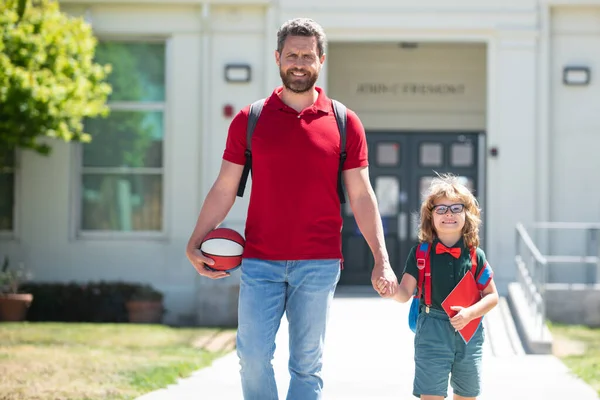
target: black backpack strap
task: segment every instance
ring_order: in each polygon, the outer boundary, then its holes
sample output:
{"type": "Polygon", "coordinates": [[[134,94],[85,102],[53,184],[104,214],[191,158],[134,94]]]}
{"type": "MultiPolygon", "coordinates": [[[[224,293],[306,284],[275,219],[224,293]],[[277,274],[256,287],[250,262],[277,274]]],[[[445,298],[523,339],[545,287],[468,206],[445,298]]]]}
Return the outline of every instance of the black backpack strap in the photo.
{"type": "Polygon", "coordinates": [[[343,204],[346,202],[342,180],[342,175],[343,165],[345,161],[347,156],[346,149],[346,137],[347,115],[347,111],[346,106],[336,100],[332,100],[333,108],[340,135],[340,156],[338,174],[338,195],[341,203],[343,204]]]}
{"type": "Polygon", "coordinates": [[[261,112],[265,101],[265,99],[261,99],[256,101],[250,105],[247,127],[246,138],[246,144],[247,142],[245,153],[246,160],[238,188],[237,196],[243,197],[249,173],[251,172],[252,164],[252,135],[261,112]]]}

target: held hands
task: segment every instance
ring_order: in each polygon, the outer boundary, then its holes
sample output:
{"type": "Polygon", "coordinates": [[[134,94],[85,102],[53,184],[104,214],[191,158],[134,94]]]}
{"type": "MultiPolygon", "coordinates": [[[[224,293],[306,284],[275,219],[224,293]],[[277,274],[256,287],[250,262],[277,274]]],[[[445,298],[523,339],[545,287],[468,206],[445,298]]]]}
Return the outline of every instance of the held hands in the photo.
{"type": "Polygon", "coordinates": [[[199,249],[189,249],[185,252],[189,260],[198,273],[201,275],[211,279],[219,279],[224,278],[231,275],[227,272],[223,271],[213,271],[206,267],[214,264],[214,261],[212,259],[205,257],[199,249]]]}
{"type": "Polygon", "coordinates": [[[462,330],[468,323],[474,319],[474,315],[472,313],[469,308],[465,308],[458,306],[450,306],[451,310],[458,311],[456,315],[449,320],[454,329],[458,331],[462,330]]]}
{"type": "Polygon", "coordinates": [[[385,262],[382,264],[376,264],[373,270],[371,279],[373,287],[382,297],[390,298],[394,296],[398,289],[398,283],[397,278],[390,265],[389,262],[385,262]]]}

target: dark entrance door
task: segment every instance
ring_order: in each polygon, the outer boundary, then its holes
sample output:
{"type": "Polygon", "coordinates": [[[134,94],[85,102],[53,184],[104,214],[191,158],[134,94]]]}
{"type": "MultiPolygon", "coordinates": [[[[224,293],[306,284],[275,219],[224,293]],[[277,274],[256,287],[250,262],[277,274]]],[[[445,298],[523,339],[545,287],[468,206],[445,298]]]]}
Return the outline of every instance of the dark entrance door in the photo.
{"type": "MultiPolygon", "coordinates": [[[[435,173],[452,173],[461,177],[467,185],[477,196],[479,192],[479,175],[478,133],[401,133],[377,131],[367,131],[367,140],[369,148],[370,172],[370,180],[377,196],[386,242],[391,264],[399,279],[403,270],[405,261],[412,246],[417,243],[419,212],[422,197],[435,173]]],[[[342,243],[344,258],[344,267],[339,284],[369,285],[373,262],[372,254],[357,225],[349,204],[343,209],[344,223],[342,234],[342,243]]]]}

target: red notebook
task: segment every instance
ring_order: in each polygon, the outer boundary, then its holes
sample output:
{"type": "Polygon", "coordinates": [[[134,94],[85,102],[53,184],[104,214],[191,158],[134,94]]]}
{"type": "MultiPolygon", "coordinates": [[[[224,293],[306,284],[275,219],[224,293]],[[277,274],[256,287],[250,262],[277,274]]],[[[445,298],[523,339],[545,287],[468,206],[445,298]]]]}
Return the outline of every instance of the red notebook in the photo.
{"type": "MultiPolygon", "coordinates": [[[[442,306],[451,319],[453,317],[459,312],[451,310],[450,306],[455,306],[468,307],[478,302],[481,298],[481,294],[470,270],[467,273],[456,286],[442,303],[442,306]]],[[[476,331],[482,321],[482,317],[478,317],[470,322],[461,330],[459,332],[465,342],[468,343],[476,331]]]]}

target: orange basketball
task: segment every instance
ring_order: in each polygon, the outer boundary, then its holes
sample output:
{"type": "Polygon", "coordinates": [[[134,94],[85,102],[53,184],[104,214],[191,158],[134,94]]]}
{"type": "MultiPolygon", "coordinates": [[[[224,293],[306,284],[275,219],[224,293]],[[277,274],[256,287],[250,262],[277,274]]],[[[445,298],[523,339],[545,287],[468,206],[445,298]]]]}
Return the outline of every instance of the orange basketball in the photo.
{"type": "Polygon", "coordinates": [[[230,271],[240,266],[242,261],[242,256],[244,248],[245,242],[244,238],[235,230],[228,228],[216,228],[207,234],[201,245],[201,252],[207,257],[215,261],[214,265],[207,266],[211,269],[221,271],[230,271]]]}

